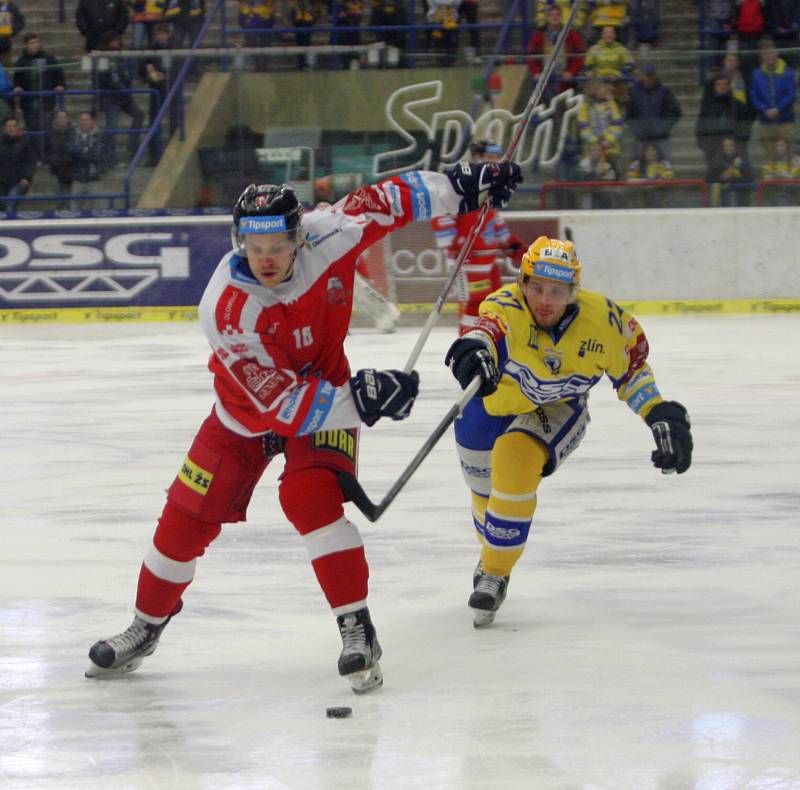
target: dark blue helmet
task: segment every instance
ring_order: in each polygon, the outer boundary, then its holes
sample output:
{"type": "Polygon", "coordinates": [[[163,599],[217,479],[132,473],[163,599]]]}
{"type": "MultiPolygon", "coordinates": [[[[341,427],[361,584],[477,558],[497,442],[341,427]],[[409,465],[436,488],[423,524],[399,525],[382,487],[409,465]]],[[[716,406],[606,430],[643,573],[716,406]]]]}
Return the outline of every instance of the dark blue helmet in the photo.
{"type": "Polygon", "coordinates": [[[475,161],[479,161],[486,155],[494,155],[502,157],[504,152],[499,144],[487,138],[480,138],[472,141],[469,146],[469,151],[471,158],[475,161]]]}

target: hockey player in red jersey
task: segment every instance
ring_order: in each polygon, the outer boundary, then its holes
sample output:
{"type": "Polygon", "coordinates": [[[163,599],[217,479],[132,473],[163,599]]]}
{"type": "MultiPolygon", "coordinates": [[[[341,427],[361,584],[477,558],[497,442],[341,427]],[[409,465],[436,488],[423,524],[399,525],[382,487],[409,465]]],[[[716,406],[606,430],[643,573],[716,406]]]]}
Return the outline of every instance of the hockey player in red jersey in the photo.
{"type": "MultiPolygon", "coordinates": [[[[494,208],[487,213],[483,226],[462,266],[456,285],[460,319],[459,334],[463,335],[472,329],[477,319],[480,304],[489,294],[501,287],[501,269],[507,256],[517,263],[526,249],[521,241],[511,233],[505,221],[494,208]]],[[[463,245],[477,218],[477,211],[463,215],[436,217],[432,222],[438,248],[444,250],[449,266],[454,265],[463,245]]],[[[476,139],[469,145],[470,163],[475,164],[497,162],[501,160],[503,152],[499,145],[487,139],[476,139]]]]}
{"type": "Polygon", "coordinates": [[[494,205],[504,205],[521,179],[518,166],[480,165],[451,174],[412,172],[352,192],[333,206],[305,214],[290,186],[250,186],[241,194],[233,212],[233,250],[223,258],[211,278],[199,305],[200,322],[212,349],[209,364],[214,379],[215,403],[179,468],[139,573],[134,620],[125,631],[92,645],[87,677],[116,676],[135,669],[154,652],[166,623],[182,609],[182,596],[193,578],[197,560],[220,533],[222,523],[245,521],[251,494],[269,463],[279,454],[285,457],[278,493],[283,513],[303,538],[318,582],[337,620],[343,644],[337,668],[359,694],[381,686],[380,648],[367,606],[368,568],[360,532],[345,516],[336,471],[355,471],[359,426],[386,417],[399,421],[407,417],[419,390],[417,373],[363,368],[352,376],[343,346],[350,320],[356,259],[370,245],[402,225],[450,212],[474,211],[485,192],[494,205]]]}

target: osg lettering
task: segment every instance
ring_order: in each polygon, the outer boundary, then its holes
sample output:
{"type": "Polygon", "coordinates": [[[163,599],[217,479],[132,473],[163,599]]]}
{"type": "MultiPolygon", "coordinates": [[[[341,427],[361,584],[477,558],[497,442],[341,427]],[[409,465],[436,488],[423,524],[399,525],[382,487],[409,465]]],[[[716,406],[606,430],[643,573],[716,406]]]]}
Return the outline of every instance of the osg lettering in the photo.
{"type": "Polygon", "coordinates": [[[113,235],[105,240],[97,233],[43,234],[29,241],[13,236],[0,236],[0,295],[10,302],[75,302],[85,306],[87,301],[97,300],[125,302],[161,280],[186,280],[190,273],[190,247],[181,245],[171,246],[175,233],[139,232],[113,235]],[[136,245],[144,245],[152,251],[147,253],[136,251],[136,245]]]}

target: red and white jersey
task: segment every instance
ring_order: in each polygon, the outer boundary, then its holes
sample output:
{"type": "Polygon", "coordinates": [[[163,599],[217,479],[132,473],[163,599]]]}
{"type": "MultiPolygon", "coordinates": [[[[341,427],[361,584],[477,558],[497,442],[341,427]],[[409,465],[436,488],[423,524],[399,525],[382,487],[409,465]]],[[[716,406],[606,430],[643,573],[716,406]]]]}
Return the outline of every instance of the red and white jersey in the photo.
{"type": "MultiPolygon", "coordinates": [[[[495,209],[489,209],[485,221],[463,265],[464,271],[470,274],[487,276],[494,266],[502,263],[506,255],[506,250],[512,242],[513,238],[505,221],[495,209]]],[[[456,258],[475,222],[479,211],[463,215],[437,217],[432,222],[437,245],[441,249],[445,249],[448,258],[456,258]]]]}
{"type": "Polygon", "coordinates": [[[284,436],[299,436],[322,430],[356,427],[361,423],[349,386],[350,368],[343,348],[351,317],[355,266],[360,254],[383,236],[404,225],[457,211],[459,200],[446,175],[416,171],[358,189],[333,206],[305,214],[302,221],[302,237],[291,277],[273,288],[263,287],[253,276],[245,258],[233,251],[223,258],[211,278],[198,307],[201,324],[213,351],[208,365],[214,376],[217,415],[224,425],[239,435],[250,436],[271,431],[284,436]]]}

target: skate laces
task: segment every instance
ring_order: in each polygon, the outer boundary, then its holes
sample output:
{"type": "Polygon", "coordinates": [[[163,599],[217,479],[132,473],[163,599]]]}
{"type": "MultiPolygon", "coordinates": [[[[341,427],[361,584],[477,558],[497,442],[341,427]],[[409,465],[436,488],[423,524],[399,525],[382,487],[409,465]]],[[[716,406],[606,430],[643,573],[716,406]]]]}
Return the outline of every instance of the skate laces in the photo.
{"type": "Polygon", "coordinates": [[[504,577],[483,573],[477,583],[475,591],[489,594],[495,599],[499,597],[505,584],[504,577]]]}
{"type": "Polygon", "coordinates": [[[129,627],[123,632],[113,637],[109,638],[106,642],[114,651],[117,655],[137,649],[151,636],[147,623],[137,617],[129,627]]]}
{"type": "Polygon", "coordinates": [[[365,628],[363,623],[358,623],[355,616],[346,616],[343,620],[341,628],[341,634],[343,642],[343,653],[366,653],[367,643],[365,628]]]}

